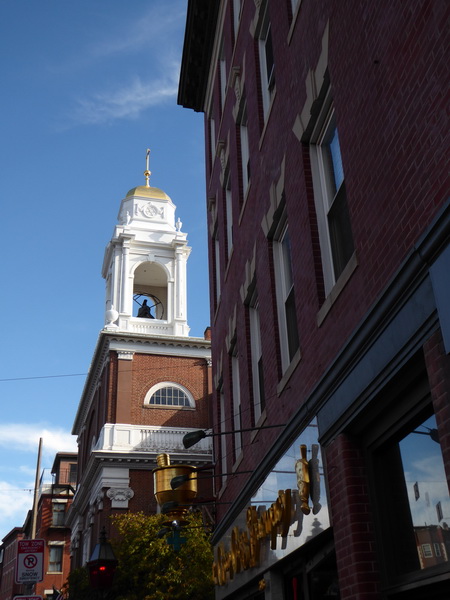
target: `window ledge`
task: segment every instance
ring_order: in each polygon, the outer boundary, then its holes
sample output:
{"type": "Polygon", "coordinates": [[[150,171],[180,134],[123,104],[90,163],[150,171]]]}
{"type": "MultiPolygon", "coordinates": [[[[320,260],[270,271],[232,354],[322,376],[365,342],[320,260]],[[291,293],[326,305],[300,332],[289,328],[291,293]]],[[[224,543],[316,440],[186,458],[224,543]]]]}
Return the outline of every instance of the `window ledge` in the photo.
{"type": "Polygon", "coordinates": [[[317,315],[317,324],[319,328],[325,319],[331,308],[350,279],[358,264],[356,252],[354,252],[343,271],[325,300],[317,315]]]}
{"type": "Polygon", "coordinates": [[[251,432],[250,439],[252,444],[254,439],[259,432],[260,428],[263,427],[263,426],[267,419],[266,409],[264,409],[255,425],[255,430],[251,432]]]}
{"type": "Polygon", "coordinates": [[[232,467],[232,473],[233,473],[238,470],[239,467],[244,457],[243,452],[243,450],[241,449],[232,467]]]}
{"type": "Polygon", "coordinates": [[[301,358],[301,354],[300,349],[298,349],[286,370],[283,375],[277,386],[277,394],[280,395],[296,368],[301,358]]]}

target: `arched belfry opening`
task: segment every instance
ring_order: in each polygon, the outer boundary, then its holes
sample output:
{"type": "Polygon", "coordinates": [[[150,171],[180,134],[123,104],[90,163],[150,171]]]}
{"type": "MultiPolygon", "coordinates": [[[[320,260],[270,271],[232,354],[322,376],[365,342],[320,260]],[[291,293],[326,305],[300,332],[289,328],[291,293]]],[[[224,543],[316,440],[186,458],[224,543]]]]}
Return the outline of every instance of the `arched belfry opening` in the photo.
{"type": "Polygon", "coordinates": [[[154,262],[144,262],[137,267],[134,274],[133,291],[133,317],[152,318],[159,320],[167,320],[167,301],[168,295],[167,272],[162,266],[154,262]],[[144,310],[148,306],[148,311],[144,310]]]}

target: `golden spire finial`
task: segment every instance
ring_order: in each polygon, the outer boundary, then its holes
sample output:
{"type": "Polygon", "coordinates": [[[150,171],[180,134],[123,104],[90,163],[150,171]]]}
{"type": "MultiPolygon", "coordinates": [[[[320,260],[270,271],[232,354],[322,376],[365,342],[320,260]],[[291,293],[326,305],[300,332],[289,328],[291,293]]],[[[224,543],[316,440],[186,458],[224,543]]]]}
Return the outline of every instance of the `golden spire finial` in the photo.
{"type": "Polygon", "coordinates": [[[146,178],[146,187],[150,187],[150,181],[151,172],[149,169],[149,165],[150,149],[147,149],[146,158],[146,170],[144,171],[144,175],[146,178]]]}

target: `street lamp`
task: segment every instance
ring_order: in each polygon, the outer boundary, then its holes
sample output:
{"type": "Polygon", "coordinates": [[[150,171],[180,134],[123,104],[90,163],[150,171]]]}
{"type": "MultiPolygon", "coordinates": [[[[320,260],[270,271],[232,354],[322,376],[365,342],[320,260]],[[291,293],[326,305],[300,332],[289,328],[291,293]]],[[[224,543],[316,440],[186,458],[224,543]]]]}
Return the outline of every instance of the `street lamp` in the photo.
{"type": "Polygon", "coordinates": [[[100,531],[99,542],[97,543],[87,564],[89,575],[89,579],[91,587],[101,592],[103,597],[106,597],[107,592],[112,586],[114,575],[118,562],[115,556],[112,548],[110,544],[107,540],[105,527],[100,531]]]}
{"type": "Polygon", "coordinates": [[[239,429],[234,430],[214,433],[215,432],[208,433],[204,430],[196,430],[188,433],[184,435],[183,440],[183,444],[185,449],[187,449],[198,443],[201,440],[207,437],[212,437],[243,432],[252,431],[258,431],[262,429],[285,427],[285,424],[275,424],[273,425],[269,425],[258,427],[254,427],[239,429]]]}

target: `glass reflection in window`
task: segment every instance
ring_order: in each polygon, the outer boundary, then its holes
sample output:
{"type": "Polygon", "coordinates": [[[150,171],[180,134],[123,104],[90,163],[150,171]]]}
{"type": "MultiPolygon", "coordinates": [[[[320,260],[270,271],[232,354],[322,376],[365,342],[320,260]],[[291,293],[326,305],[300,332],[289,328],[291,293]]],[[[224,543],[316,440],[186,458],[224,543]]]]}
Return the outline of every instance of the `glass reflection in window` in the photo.
{"type": "Polygon", "coordinates": [[[450,547],[450,499],[434,414],[400,441],[399,446],[411,517],[421,569],[437,565],[449,561],[450,547]]]}

